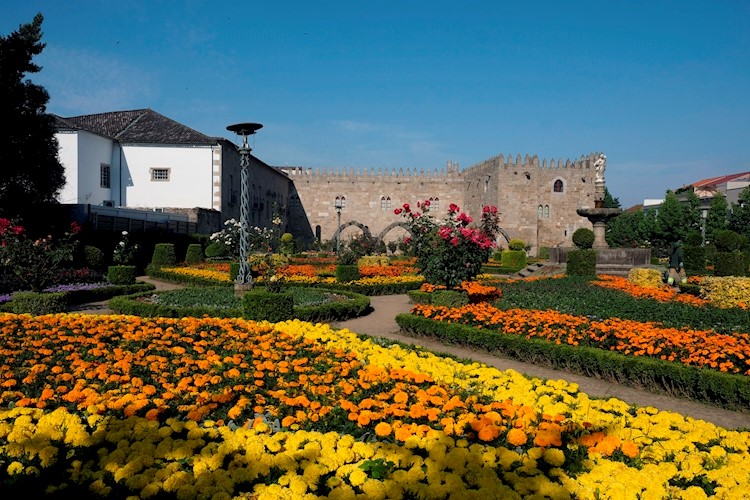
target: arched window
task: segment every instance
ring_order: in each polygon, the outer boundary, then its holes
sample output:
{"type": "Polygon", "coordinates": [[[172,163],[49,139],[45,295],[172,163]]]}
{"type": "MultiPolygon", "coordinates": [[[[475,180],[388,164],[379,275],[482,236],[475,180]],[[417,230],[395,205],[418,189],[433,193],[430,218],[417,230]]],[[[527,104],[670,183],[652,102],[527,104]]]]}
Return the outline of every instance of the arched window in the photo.
{"type": "Polygon", "coordinates": [[[554,183],[553,188],[553,192],[560,193],[562,193],[564,189],[563,181],[559,179],[557,179],[554,183]]]}
{"type": "Polygon", "coordinates": [[[386,209],[387,211],[391,209],[391,199],[390,197],[386,197],[386,209]]]}
{"type": "Polygon", "coordinates": [[[543,218],[548,219],[549,217],[549,205],[545,205],[544,207],[543,214],[543,218]]]}
{"type": "Polygon", "coordinates": [[[431,203],[430,208],[433,210],[439,210],[440,201],[438,197],[431,197],[430,200],[431,203]]]}
{"type": "Polygon", "coordinates": [[[541,205],[539,205],[537,209],[537,215],[539,219],[543,218],[543,206],[541,205]]]}
{"type": "Polygon", "coordinates": [[[380,204],[381,211],[385,212],[387,209],[387,202],[385,197],[381,197],[380,204]]]}

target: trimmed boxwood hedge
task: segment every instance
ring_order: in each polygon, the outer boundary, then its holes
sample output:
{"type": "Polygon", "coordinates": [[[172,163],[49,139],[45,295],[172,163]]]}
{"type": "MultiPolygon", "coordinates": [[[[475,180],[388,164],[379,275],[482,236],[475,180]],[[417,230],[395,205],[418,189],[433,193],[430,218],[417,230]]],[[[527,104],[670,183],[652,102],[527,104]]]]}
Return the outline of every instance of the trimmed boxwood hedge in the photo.
{"type": "MultiPolygon", "coordinates": [[[[217,317],[244,317],[243,308],[218,308],[207,306],[177,306],[158,304],[149,302],[143,299],[155,294],[147,292],[112,298],[108,303],[108,307],[117,313],[149,317],[200,317],[204,316],[217,317]]],[[[328,302],[312,306],[295,306],[293,317],[304,321],[317,322],[323,322],[346,319],[363,315],[369,309],[370,299],[366,296],[354,292],[324,288],[318,288],[324,292],[329,292],[346,297],[346,300],[328,302]]]]}
{"type": "Polygon", "coordinates": [[[141,282],[128,285],[110,285],[94,289],[77,290],[61,292],[17,292],[12,296],[13,300],[0,306],[0,311],[17,313],[46,314],[65,312],[70,306],[106,300],[119,295],[125,295],[148,291],[155,289],[154,285],[141,282]]]}
{"type": "Polygon", "coordinates": [[[431,338],[446,344],[460,345],[483,349],[489,353],[583,375],[635,386],[651,391],[699,401],[728,409],[746,411],[750,406],[750,378],[741,375],[727,374],[712,370],[699,368],[651,358],[628,356],[596,348],[558,344],[536,339],[528,339],[515,335],[506,335],[496,331],[453,323],[447,323],[409,314],[400,314],[395,318],[404,333],[414,336],[431,338]]]}

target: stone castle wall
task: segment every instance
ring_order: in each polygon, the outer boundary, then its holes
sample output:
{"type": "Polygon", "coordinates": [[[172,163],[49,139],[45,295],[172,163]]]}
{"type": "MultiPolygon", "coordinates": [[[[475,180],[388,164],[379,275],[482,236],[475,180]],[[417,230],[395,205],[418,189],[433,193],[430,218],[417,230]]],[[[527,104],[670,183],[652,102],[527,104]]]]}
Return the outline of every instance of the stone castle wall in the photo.
{"type": "MultiPolygon", "coordinates": [[[[570,246],[573,232],[578,228],[591,226],[588,220],[577,215],[576,208],[593,207],[594,179],[593,163],[597,154],[593,153],[578,160],[539,161],[538,157],[497,156],[463,170],[455,163],[449,161],[445,169],[429,171],[411,169],[367,170],[316,170],[300,167],[282,167],[292,182],[288,207],[289,231],[310,241],[317,237],[323,240],[334,239],[339,223],[334,204],[336,197],[344,197],[346,201],[341,213],[341,225],[355,222],[367,227],[373,236],[381,236],[385,230],[384,241],[396,240],[406,233],[402,228],[393,226],[404,219],[392,211],[407,202],[414,207],[417,201],[433,199],[432,212],[438,218],[445,217],[449,204],[454,203],[478,221],[483,205],[496,205],[501,213],[500,222],[509,238],[520,238],[530,245],[533,256],[541,246],[570,246]],[[562,182],[561,191],[555,192],[555,181],[562,182]]],[[[342,240],[346,240],[363,230],[352,224],[341,232],[342,240]]]]}

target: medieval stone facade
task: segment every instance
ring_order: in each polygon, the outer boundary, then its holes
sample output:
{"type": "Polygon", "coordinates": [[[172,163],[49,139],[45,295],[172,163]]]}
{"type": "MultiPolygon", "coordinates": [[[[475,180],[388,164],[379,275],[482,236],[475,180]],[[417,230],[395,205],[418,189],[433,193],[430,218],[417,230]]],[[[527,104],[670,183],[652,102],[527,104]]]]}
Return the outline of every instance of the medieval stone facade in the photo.
{"type": "Polygon", "coordinates": [[[432,214],[439,218],[445,217],[449,204],[454,203],[477,221],[484,205],[496,205],[501,214],[500,220],[504,235],[499,242],[501,246],[506,244],[505,238],[520,238],[529,246],[531,255],[535,255],[540,247],[570,246],[573,232],[580,227],[592,227],[588,220],[577,215],[576,208],[594,207],[594,162],[597,154],[593,153],[578,160],[539,161],[538,157],[497,156],[463,170],[455,163],[449,162],[443,171],[394,170],[338,171],[293,167],[280,168],[291,180],[287,209],[287,231],[306,241],[335,239],[339,230],[343,241],[362,231],[389,242],[407,234],[399,224],[404,219],[394,214],[394,209],[408,203],[414,206],[417,201],[432,200],[432,214]],[[342,206],[339,214],[336,209],[337,198],[342,206]]]}

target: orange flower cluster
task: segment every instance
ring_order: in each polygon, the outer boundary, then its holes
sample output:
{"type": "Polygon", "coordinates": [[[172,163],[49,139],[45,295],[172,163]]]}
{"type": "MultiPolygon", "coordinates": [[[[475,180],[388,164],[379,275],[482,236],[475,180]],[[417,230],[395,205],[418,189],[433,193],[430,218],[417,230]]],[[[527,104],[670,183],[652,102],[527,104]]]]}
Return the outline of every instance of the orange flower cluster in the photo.
{"type": "Polygon", "coordinates": [[[226,262],[201,262],[203,263],[191,264],[190,267],[200,269],[205,269],[217,272],[224,272],[229,273],[230,269],[230,263],[226,262]]]}
{"type": "MultiPolygon", "coordinates": [[[[469,297],[469,301],[473,303],[486,302],[490,302],[502,296],[502,289],[492,286],[485,285],[476,281],[463,281],[460,286],[455,289],[467,293],[469,297]]],[[[428,283],[423,283],[420,288],[420,291],[431,293],[437,290],[444,290],[448,288],[444,285],[436,285],[428,283]]]]}
{"type": "Polygon", "coordinates": [[[310,264],[289,264],[278,269],[277,274],[284,277],[301,276],[309,277],[313,278],[317,275],[317,271],[316,267],[310,264]]]}
{"type": "Polygon", "coordinates": [[[446,434],[489,443],[563,448],[562,443],[575,442],[594,431],[587,429],[588,424],[574,424],[561,415],[540,415],[530,407],[448,388],[425,375],[398,368],[362,364],[355,355],[313,339],[296,337],[274,330],[274,325],[234,319],[200,318],[147,318],[123,316],[50,315],[40,316],[1,314],[0,319],[0,342],[3,358],[0,367],[0,405],[43,408],[64,407],[69,411],[103,414],[119,417],[138,416],[160,421],[170,417],[201,421],[210,419],[223,426],[227,421],[254,423],[257,413],[280,419],[282,426],[308,430],[332,429],[360,435],[371,431],[403,441],[412,436],[422,436],[432,429],[442,429],[446,434]]]}
{"type": "Polygon", "coordinates": [[[670,287],[666,286],[659,288],[649,288],[636,285],[623,277],[608,275],[599,275],[596,280],[591,282],[592,284],[625,292],[632,296],[639,298],[649,298],[664,302],[675,301],[698,306],[704,306],[710,303],[706,300],[689,294],[682,294],[675,291],[670,287]]]}
{"type": "Polygon", "coordinates": [[[507,283],[511,283],[519,281],[525,281],[532,282],[547,279],[561,279],[567,276],[564,274],[556,274],[552,275],[544,275],[534,276],[534,275],[524,278],[511,278],[506,280],[507,283]]]}
{"type": "Polygon", "coordinates": [[[480,303],[454,308],[417,304],[411,313],[441,321],[463,323],[515,335],[546,340],[551,342],[594,347],[619,352],[626,355],[645,356],[731,373],[750,375],[750,335],[745,333],[728,335],[714,332],[689,329],[666,328],[657,323],[632,321],[617,318],[595,321],[583,316],[570,315],[551,310],[542,311],[521,309],[501,310],[487,303],[480,303]]]}
{"type": "Polygon", "coordinates": [[[390,266],[368,265],[368,266],[359,266],[359,272],[362,277],[374,277],[378,276],[393,277],[401,276],[407,274],[416,274],[416,268],[405,266],[390,266]]]}

